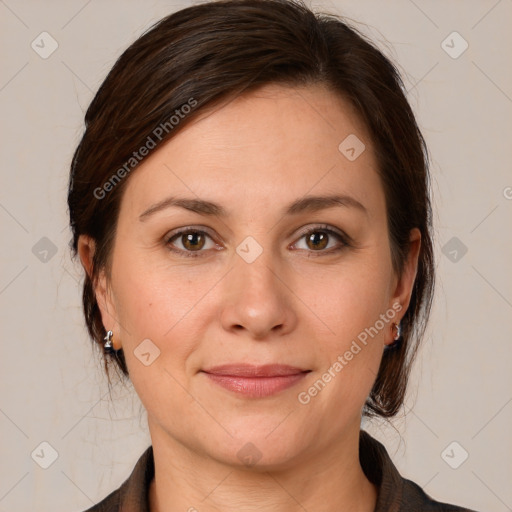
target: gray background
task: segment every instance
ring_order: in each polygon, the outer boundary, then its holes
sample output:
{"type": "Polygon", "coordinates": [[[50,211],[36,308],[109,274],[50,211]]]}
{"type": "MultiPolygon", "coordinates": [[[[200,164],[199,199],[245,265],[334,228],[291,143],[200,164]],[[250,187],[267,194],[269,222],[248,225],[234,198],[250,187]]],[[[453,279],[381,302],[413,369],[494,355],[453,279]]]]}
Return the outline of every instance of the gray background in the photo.
{"type": "MultiPolygon", "coordinates": [[[[144,410],[130,385],[115,387],[111,403],[99,356],[91,350],[81,314],[81,267],[70,260],[65,198],[70,159],[81,134],[85,109],[118,55],[154,21],[190,3],[155,1],[0,1],[0,35],[2,67],[0,90],[2,160],[1,164],[0,213],[1,232],[0,311],[2,346],[0,420],[1,433],[0,512],[44,510],[68,512],[86,509],[123,483],[137,459],[150,442],[144,410]],[[40,33],[47,31],[59,46],[46,60],[30,46],[34,40],[39,52],[51,50],[51,40],[40,33]],[[46,470],[40,466],[52,462],[52,449],[40,443],[48,442],[59,455],[46,470]]],[[[512,295],[511,246],[512,195],[511,150],[512,120],[512,0],[472,1],[338,1],[311,4],[354,19],[402,69],[409,96],[432,156],[438,286],[431,324],[413,374],[405,407],[390,427],[381,421],[363,425],[384,444],[401,472],[437,499],[487,511],[510,511],[512,506],[512,408],[511,339],[512,295]],[[465,41],[470,46],[459,56],[465,41]]]]}

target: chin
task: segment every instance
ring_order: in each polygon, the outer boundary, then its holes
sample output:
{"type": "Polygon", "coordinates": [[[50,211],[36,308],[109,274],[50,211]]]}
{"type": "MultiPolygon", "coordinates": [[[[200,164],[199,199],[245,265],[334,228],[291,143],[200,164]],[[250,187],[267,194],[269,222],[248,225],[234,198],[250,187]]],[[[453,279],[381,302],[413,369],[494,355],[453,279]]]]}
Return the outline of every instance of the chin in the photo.
{"type": "Polygon", "coordinates": [[[223,435],[222,440],[213,438],[213,444],[205,449],[210,452],[212,457],[219,461],[239,469],[246,469],[256,471],[283,470],[293,466],[297,458],[313,440],[308,440],[304,434],[307,429],[301,428],[291,429],[289,424],[286,429],[284,425],[290,418],[282,422],[285,416],[281,416],[277,422],[274,418],[257,420],[253,418],[248,418],[244,421],[238,421],[235,429],[233,425],[225,425],[227,430],[232,433],[233,437],[223,435]]]}

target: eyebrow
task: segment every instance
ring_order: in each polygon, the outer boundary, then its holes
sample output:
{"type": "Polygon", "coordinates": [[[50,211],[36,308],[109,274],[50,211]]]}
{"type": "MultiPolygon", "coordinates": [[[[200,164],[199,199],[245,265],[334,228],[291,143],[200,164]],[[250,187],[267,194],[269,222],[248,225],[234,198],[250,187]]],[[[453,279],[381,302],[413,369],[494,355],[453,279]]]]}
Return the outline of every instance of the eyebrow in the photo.
{"type": "MultiPolygon", "coordinates": [[[[283,210],[282,215],[297,215],[303,213],[311,213],[334,207],[350,207],[355,208],[368,215],[368,212],[364,205],[354,198],[347,195],[323,195],[321,196],[306,196],[293,202],[283,210]]],[[[169,197],[151,206],[142,213],[139,217],[139,221],[144,221],[154,214],[165,209],[173,207],[180,207],[201,215],[210,216],[229,217],[227,210],[220,205],[210,201],[198,199],[188,198],[169,197]]]]}

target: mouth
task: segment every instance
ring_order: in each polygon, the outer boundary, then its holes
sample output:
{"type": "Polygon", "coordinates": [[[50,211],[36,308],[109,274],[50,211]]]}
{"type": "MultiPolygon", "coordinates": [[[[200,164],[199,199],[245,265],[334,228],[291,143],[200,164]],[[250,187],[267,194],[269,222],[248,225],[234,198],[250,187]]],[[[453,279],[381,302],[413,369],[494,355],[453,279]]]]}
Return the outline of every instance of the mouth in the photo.
{"type": "Polygon", "coordinates": [[[300,368],[292,366],[276,364],[258,366],[241,363],[213,367],[202,371],[210,381],[234,393],[243,395],[249,398],[260,398],[273,395],[295,385],[303,379],[311,370],[304,370],[300,368]]]}

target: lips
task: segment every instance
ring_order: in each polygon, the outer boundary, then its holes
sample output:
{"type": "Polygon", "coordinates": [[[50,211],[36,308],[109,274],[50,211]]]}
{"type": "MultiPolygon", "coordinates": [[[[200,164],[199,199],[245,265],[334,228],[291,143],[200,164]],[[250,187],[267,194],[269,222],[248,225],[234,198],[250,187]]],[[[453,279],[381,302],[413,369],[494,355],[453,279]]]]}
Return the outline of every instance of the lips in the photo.
{"type": "Polygon", "coordinates": [[[304,370],[300,368],[286,365],[276,364],[269,364],[260,366],[241,363],[239,364],[230,364],[213,367],[202,371],[210,374],[227,376],[250,377],[271,377],[297,375],[304,372],[308,372],[310,370],[304,370]]]}
{"type": "Polygon", "coordinates": [[[231,364],[229,365],[216,366],[203,371],[210,381],[233,393],[249,398],[262,398],[276,394],[295,385],[305,377],[310,370],[304,370],[300,368],[286,365],[274,364],[260,366],[244,364],[231,364]]]}

